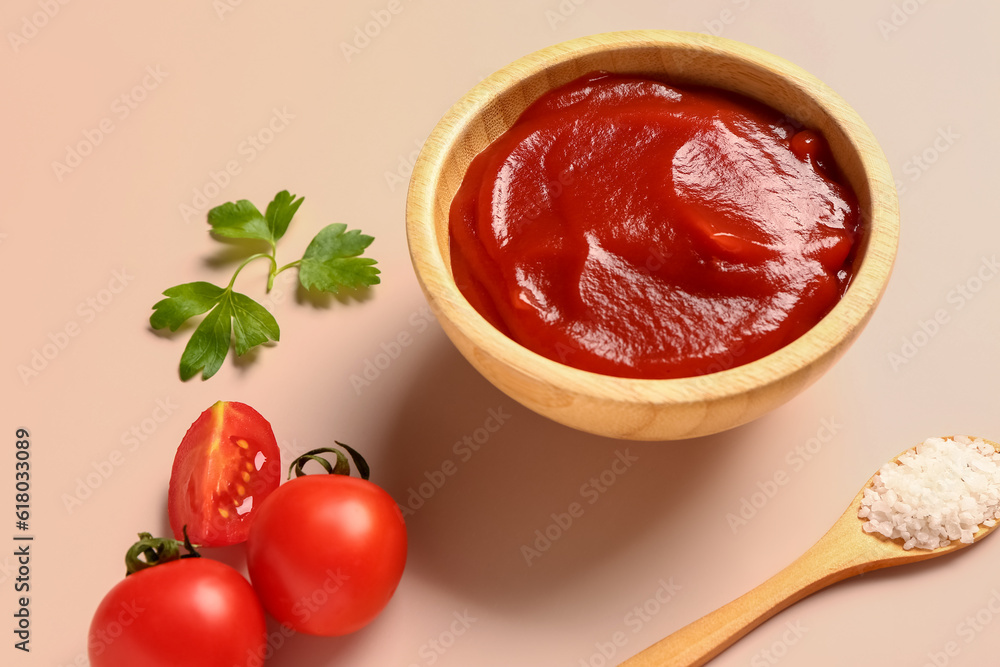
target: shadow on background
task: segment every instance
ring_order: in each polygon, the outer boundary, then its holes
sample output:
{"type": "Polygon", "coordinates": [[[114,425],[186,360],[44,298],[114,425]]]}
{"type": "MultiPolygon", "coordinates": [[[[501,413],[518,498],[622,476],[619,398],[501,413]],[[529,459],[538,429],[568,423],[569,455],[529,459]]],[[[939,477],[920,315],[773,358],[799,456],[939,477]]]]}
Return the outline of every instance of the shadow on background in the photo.
{"type": "MultiPolygon", "coordinates": [[[[723,434],[679,442],[636,442],[597,437],[562,426],[521,406],[484,380],[438,329],[405,363],[413,363],[393,400],[380,434],[383,441],[367,443],[374,481],[388,491],[405,510],[409,541],[405,579],[418,577],[475,606],[516,615],[571,589],[635,542],[674,523],[681,523],[686,499],[724,462],[733,448],[753,437],[753,423],[723,434]],[[579,505],[578,515],[565,524],[572,503],[579,505]]],[[[382,630],[378,621],[346,637],[325,638],[287,632],[268,616],[268,664],[307,667],[351,663],[382,630]]],[[[245,572],[245,556],[241,548],[210,549],[208,554],[245,572]]]]}
{"type": "Polygon", "coordinates": [[[410,376],[420,380],[408,388],[387,431],[388,440],[377,447],[386,459],[377,462],[378,481],[405,509],[410,542],[407,576],[420,576],[492,608],[518,612],[569,587],[648,532],[684,509],[685,496],[725,460],[730,449],[751,436],[752,424],[723,434],[679,442],[636,442],[597,437],[562,426],[519,405],[485,380],[442,335],[421,354],[421,368],[410,376]],[[575,518],[568,516],[571,503],[577,503],[582,514],[575,518]]]}

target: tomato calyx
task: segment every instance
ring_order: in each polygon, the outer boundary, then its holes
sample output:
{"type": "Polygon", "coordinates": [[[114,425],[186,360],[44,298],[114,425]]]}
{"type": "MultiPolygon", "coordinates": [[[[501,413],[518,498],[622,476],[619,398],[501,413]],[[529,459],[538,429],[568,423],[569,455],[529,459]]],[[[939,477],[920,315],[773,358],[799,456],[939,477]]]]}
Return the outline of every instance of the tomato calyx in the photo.
{"type": "Polygon", "coordinates": [[[185,525],[183,529],[184,538],[183,542],[170,538],[154,538],[151,533],[145,532],[138,533],[139,540],[130,547],[125,556],[126,568],[126,576],[165,563],[186,558],[200,558],[201,555],[191,543],[185,525]],[[180,551],[182,547],[189,553],[184,554],[180,551]]]}
{"type": "MultiPolygon", "coordinates": [[[[296,477],[300,477],[306,474],[303,469],[304,465],[310,461],[315,461],[321,465],[328,474],[336,474],[350,476],[351,472],[350,465],[344,453],[334,448],[325,447],[311,450],[297,457],[289,466],[288,479],[291,479],[293,471],[296,477]],[[332,464],[321,454],[333,454],[336,458],[336,463],[332,464]]],[[[350,455],[361,478],[369,481],[370,468],[362,455],[351,447],[336,440],[335,444],[347,451],[350,455]]]]}

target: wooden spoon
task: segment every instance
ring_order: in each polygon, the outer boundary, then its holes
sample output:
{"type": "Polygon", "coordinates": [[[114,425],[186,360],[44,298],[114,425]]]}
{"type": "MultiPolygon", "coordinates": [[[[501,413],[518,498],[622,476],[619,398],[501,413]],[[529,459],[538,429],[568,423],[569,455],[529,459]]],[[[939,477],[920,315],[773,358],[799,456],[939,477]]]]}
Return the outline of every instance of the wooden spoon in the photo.
{"type": "MultiPolygon", "coordinates": [[[[858,517],[865,488],[871,487],[873,482],[869,480],[834,525],[816,544],[783,570],[748,593],[681,629],[622,663],[619,667],[698,667],[708,662],[766,620],[798,601],[819,590],[849,577],[882,568],[925,560],[954,552],[970,545],[954,540],[949,545],[931,550],[916,549],[904,550],[901,540],[890,540],[877,533],[865,533],[862,528],[864,521],[858,517]]],[[[980,528],[974,535],[974,542],[978,542],[998,526],[980,528]]],[[[981,439],[999,452],[1000,445],[989,440],[981,439]]],[[[898,463],[898,456],[891,460],[898,463]]]]}

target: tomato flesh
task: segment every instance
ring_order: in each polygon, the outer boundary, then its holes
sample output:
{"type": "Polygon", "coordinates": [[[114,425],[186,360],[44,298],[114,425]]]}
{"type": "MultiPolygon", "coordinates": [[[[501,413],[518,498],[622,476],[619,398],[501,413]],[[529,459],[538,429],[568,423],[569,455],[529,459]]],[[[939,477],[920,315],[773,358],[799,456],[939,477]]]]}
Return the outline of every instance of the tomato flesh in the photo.
{"type": "Polygon", "coordinates": [[[247,565],[251,581],[265,609],[280,622],[300,632],[324,636],[339,636],[353,632],[370,623],[384,608],[397,588],[405,566],[407,547],[406,529],[400,508],[387,492],[369,481],[341,475],[312,475],[296,478],[281,486],[262,506],[252,525],[247,543],[247,565]]]}
{"type": "Polygon", "coordinates": [[[250,584],[234,569],[220,562],[203,558],[188,558],[161,564],[128,576],[109,591],[98,607],[91,623],[88,640],[89,663],[91,667],[121,667],[127,665],[150,667],[215,667],[247,664],[252,655],[261,661],[267,649],[264,612],[250,584]]]}
{"type": "Polygon", "coordinates": [[[171,528],[176,539],[182,540],[184,525],[193,543],[206,546],[226,546],[246,541],[251,523],[261,502],[279,486],[281,473],[280,452],[269,423],[251,407],[242,403],[219,401],[200,415],[187,431],[176,453],[170,478],[168,508],[171,528]]]}

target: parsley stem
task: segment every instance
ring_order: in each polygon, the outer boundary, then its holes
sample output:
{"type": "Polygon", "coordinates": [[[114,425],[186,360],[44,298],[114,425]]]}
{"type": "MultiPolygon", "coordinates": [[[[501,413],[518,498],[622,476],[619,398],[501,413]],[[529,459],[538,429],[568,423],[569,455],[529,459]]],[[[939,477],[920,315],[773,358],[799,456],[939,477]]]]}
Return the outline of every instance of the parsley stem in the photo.
{"type": "Polygon", "coordinates": [[[289,263],[277,269],[274,273],[276,275],[284,271],[284,270],[298,266],[302,263],[301,259],[289,263]]]}
{"type": "Polygon", "coordinates": [[[268,279],[268,290],[270,290],[275,272],[276,262],[274,256],[268,253],[257,253],[246,258],[237,268],[227,288],[228,291],[231,291],[238,275],[243,268],[252,261],[261,258],[265,257],[269,259],[271,264],[271,270],[268,279]]]}
{"type": "Polygon", "coordinates": [[[268,292],[272,289],[274,280],[277,275],[286,269],[301,262],[301,260],[290,263],[280,268],[277,268],[277,264],[274,256],[271,256],[272,262],[271,269],[268,278],[266,291],[268,292]]]}
{"type": "Polygon", "coordinates": [[[272,268],[268,278],[267,291],[269,292],[272,287],[274,279],[278,274],[287,269],[300,265],[302,260],[297,260],[289,263],[279,268],[277,268],[276,262],[272,256],[272,268]]]}
{"type": "Polygon", "coordinates": [[[274,279],[278,274],[287,269],[301,264],[301,259],[289,263],[279,268],[277,266],[274,256],[271,256],[272,262],[272,266],[268,278],[267,287],[266,291],[269,292],[272,288],[274,279]]]}

